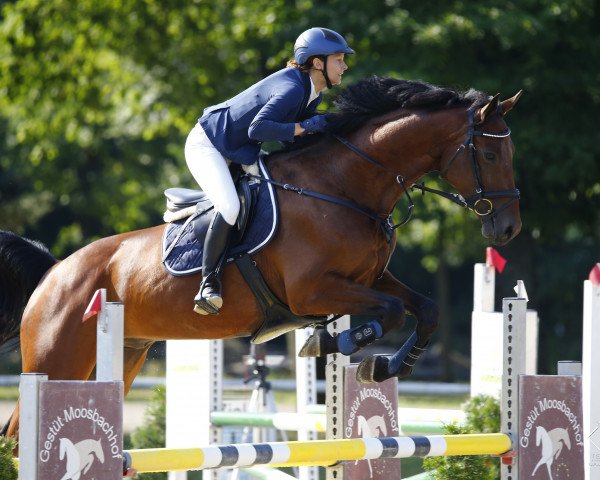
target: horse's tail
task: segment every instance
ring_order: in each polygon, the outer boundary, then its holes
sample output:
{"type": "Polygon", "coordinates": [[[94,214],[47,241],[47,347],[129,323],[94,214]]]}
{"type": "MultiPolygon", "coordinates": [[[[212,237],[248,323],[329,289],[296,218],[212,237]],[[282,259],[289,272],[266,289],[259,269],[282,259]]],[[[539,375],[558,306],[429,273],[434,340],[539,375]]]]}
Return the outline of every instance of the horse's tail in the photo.
{"type": "Polygon", "coordinates": [[[19,335],[21,318],[26,305],[33,292],[44,275],[57,261],[42,243],[26,239],[8,231],[0,231],[0,345],[19,335]]]}

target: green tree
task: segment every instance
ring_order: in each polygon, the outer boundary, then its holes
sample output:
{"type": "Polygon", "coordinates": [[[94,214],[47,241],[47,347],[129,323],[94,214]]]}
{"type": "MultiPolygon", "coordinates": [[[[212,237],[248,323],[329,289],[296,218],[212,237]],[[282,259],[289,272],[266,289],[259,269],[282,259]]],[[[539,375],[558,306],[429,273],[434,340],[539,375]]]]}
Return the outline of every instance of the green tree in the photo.
{"type": "Polygon", "coordinates": [[[16,446],[16,442],[12,439],[4,437],[0,437],[0,477],[4,480],[17,480],[18,476],[18,472],[14,461],[13,452],[16,446]]]}
{"type": "MultiPolygon", "coordinates": [[[[159,223],[163,203],[161,190],[173,185],[194,186],[182,159],[185,136],[204,107],[224,99],[285,64],[297,34],[313,25],[329,26],[343,33],[356,51],[345,82],[374,74],[416,78],[461,89],[471,87],[508,97],[523,87],[525,94],[509,120],[517,150],[515,162],[524,226],[521,235],[501,252],[511,261],[498,285],[507,292],[517,278],[524,278],[544,322],[541,355],[550,366],[558,350],[575,358],[580,350],[579,323],[568,324],[565,319],[581,311],[580,283],[596,260],[600,237],[600,147],[596,132],[596,115],[600,102],[600,42],[597,26],[600,4],[597,0],[452,1],[448,2],[339,0],[218,0],[197,2],[145,0],[106,1],[22,0],[1,3],[0,53],[0,226],[46,241],[59,257],[98,237],[159,223]]],[[[470,283],[471,273],[464,266],[482,258],[484,243],[475,231],[479,226],[473,218],[428,195],[416,213],[418,220],[400,233],[402,250],[422,259],[423,272],[415,283],[437,286],[431,291],[443,301],[445,317],[456,319],[450,330],[460,332],[470,315],[460,305],[469,305],[469,289],[457,287],[470,283]]],[[[399,270],[400,276],[409,279],[416,274],[399,270]]]]}

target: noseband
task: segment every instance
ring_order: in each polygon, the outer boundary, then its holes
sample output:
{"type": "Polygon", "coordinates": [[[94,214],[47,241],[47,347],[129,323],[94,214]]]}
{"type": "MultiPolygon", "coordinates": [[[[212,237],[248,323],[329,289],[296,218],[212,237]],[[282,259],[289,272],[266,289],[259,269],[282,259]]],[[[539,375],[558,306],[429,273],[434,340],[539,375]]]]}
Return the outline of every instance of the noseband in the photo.
{"type": "Polygon", "coordinates": [[[520,191],[517,189],[494,191],[485,191],[481,178],[480,168],[476,153],[477,150],[474,144],[474,136],[480,136],[494,138],[505,138],[510,136],[511,132],[509,128],[500,133],[490,133],[475,129],[474,122],[474,111],[470,109],[468,112],[468,119],[467,138],[458,148],[446,165],[440,172],[440,175],[443,179],[455,160],[463,152],[468,149],[475,181],[475,194],[465,198],[460,195],[426,187],[423,183],[419,184],[413,184],[410,189],[414,190],[417,189],[422,191],[436,194],[444,197],[463,207],[471,209],[478,215],[482,217],[491,215],[493,217],[512,203],[520,198],[520,191]],[[503,205],[501,209],[495,211],[491,199],[499,198],[509,197],[511,200],[503,205]]]}

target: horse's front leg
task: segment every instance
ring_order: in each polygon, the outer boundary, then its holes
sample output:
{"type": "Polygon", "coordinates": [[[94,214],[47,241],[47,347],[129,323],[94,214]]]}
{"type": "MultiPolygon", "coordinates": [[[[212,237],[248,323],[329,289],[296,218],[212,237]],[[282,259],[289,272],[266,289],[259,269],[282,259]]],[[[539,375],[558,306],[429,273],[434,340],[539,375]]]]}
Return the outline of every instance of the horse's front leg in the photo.
{"type": "Polygon", "coordinates": [[[343,314],[373,316],[374,320],[354,328],[346,330],[334,337],[323,328],[317,329],[301,349],[300,356],[312,357],[335,353],[349,355],[372,343],[393,329],[401,328],[405,319],[405,307],[403,302],[398,296],[373,288],[366,287],[349,279],[341,278],[336,275],[332,275],[326,279],[322,278],[311,290],[303,289],[301,298],[296,296],[289,305],[295,313],[306,314],[310,312],[336,312],[343,314]]]}
{"type": "Polygon", "coordinates": [[[398,297],[403,301],[408,311],[415,316],[417,322],[415,330],[400,349],[394,354],[390,356],[377,355],[365,358],[358,367],[357,377],[362,383],[377,382],[396,376],[401,378],[410,375],[415,364],[428,345],[431,337],[438,325],[439,313],[436,304],[429,298],[413,290],[395,278],[390,272],[386,271],[382,277],[375,283],[374,288],[398,297]]]}
{"type": "MultiPolygon", "coordinates": [[[[416,330],[400,349],[392,356],[377,355],[365,358],[358,367],[357,379],[363,383],[378,382],[394,376],[404,377],[410,374],[415,363],[428,344],[429,340],[437,325],[438,319],[438,311],[433,301],[409,288],[386,271],[382,277],[375,282],[372,289],[368,289],[372,294],[372,298],[386,299],[387,303],[370,307],[357,313],[376,316],[375,320],[343,332],[334,338],[324,329],[318,329],[312,337],[308,339],[300,354],[302,356],[320,356],[332,353],[341,353],[349,355],[378,339],[390,330],[400,328],[404,323],[404,307],[417,318],[416,330]],[[401,307],[395,309],[393,305],[401,307]]],[[[348,314],[354,313],[346,310],[336,310],[348,314]]]]}

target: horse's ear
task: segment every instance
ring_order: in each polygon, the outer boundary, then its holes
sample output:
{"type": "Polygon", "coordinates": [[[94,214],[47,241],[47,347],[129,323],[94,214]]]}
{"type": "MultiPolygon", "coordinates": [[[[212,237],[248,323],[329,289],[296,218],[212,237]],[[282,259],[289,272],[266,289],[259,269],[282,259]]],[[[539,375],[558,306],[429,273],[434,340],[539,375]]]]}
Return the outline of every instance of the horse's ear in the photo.
{"type": "Polygon", "coordinates": [[[497,110],[498,106],[499,96],[501,94],[496,94],[485,106],[480,109],[477,115],[477,123],[482,123],[486,120],[489,115],[493,114],[497,110]]]}
{"type": "Polygon", "coordinates": [[[500,105],[501,114],[504,115],[507,113],[514,107],[521,96],[523,92],[523,89],[518,92],[512,97],[508,99],[501,102],[500,105]]]}

